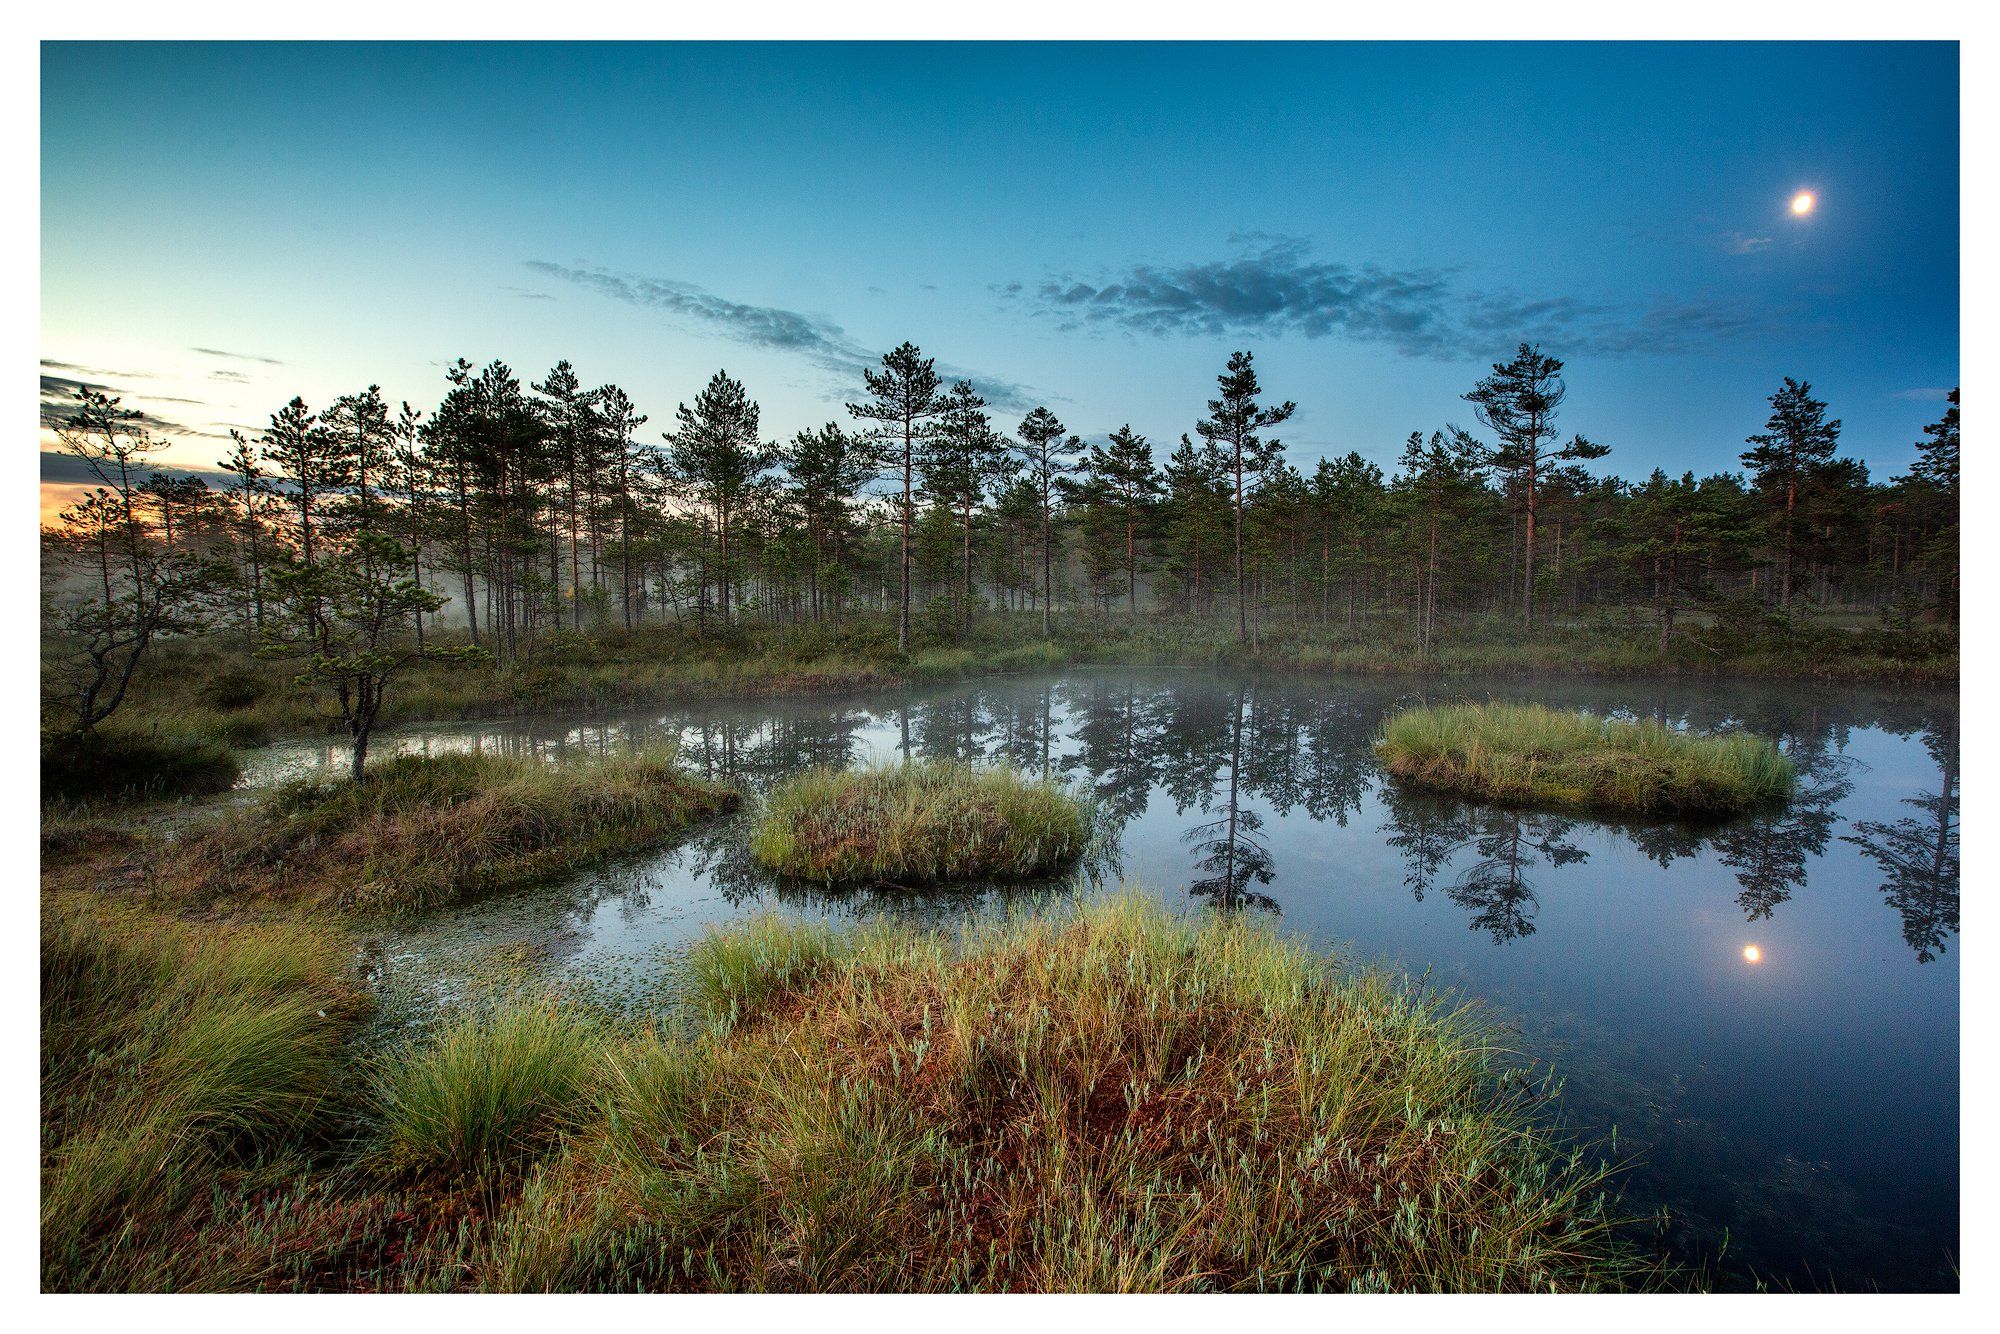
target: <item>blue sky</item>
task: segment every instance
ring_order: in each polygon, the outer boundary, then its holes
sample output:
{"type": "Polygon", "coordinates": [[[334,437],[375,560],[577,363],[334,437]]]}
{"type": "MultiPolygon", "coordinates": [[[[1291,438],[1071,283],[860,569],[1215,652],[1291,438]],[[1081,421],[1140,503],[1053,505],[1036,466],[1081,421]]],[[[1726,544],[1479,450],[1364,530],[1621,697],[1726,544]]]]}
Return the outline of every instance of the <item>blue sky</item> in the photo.
{"type": "Polygon", "coordinates": [[[1230,350],[1254,349],[1266,388],[1300,404],[1286,435],[1295,463],[1354,448],[1388,468],[1409,430],[1472,420],[1459,395],[1524,337],[1569,362],[1565,426],[1612,446],[1612,472],[1731,468],[1782,375],[1808,378],[1847,424],[1842,446],[1883,476],[1901,469],[1959,373],[1959,55],[1952,44],[516,45],[45,44],[42,77],[42,374],[108,385],[155,415],[186,465],[218,458],[228,425],[255,428],[293,392],[316,404],[377,381],[391,398],[434,404],[449,360],[502,358],[529,379],[567,356],[587,383],[621,383],[660,429],[719,365],[746,381],[774,438],[844,414],[862,363],[906,338],[989,393],[1006,428],[1039,401],[1087,437],[1128,422],[1164,447],[1193,425],[1230,350]],[[1787,206],[1800,189],[1820,202],[1801,220],[1787,206]]]}

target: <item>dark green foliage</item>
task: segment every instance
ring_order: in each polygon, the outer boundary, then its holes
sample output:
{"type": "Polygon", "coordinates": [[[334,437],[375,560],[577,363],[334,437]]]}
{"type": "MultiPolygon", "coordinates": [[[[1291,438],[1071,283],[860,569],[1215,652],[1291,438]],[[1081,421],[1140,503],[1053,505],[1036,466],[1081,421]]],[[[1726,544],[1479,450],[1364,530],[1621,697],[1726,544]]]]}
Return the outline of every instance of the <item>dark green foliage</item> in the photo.
{"type": "Polygon", "coordinates": [[[82,733],[69,732],[44,734],[41,744],[41,801],[93,802],[203,796],[228,790],[236,781],[240,770],[228,743],[207,735],[150,730],[144,732],[113,727],[82,733]]]}

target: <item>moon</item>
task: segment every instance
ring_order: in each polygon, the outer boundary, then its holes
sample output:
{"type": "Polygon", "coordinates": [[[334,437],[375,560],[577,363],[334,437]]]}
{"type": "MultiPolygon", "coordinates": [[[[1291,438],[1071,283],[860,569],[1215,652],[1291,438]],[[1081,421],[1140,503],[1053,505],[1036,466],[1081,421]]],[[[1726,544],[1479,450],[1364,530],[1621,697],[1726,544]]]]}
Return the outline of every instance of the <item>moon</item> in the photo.
{"type": "Polygon", "coordinates": [[[1802,217],[1811,213],[1816,204],[1816,197],[1809,191],[1801,191],[1791,200],[1790,209],[1793,215],[1802,217]]]}
{"type": "Polygon", "coordinates": [[[1754,944],[1744,946],[1742,952],[1743,958],[1748,962],[1754,964],[1760,962],[1762,957],[1761,949],[1754,944]]]}

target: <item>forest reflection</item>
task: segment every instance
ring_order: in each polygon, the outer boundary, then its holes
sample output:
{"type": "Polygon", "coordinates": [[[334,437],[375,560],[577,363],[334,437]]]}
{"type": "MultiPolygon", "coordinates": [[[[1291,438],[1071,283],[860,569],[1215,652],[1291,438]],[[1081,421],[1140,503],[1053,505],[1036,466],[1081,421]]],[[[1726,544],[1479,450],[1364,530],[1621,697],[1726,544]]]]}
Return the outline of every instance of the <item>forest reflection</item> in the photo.
{"type": "MultiPolygon", "coordinates": [[[[1739,726],[1774,737],[1794,760],[1800,781],[1791,802],[1727,823],[1619,822],[1498,809],[1415,793],[1383,780],[1371,746],[1385,713],[1423,693],[1392,682],[1228,679],[1192,672],[1105,671],[1032,682],[1003,678],[883,699],[768,701],[677,716],[456,737],[409,737],[406,747],[609,751],[637,740],[672,737],[691,768],[760,789],[802,768],[926,756],[1011,765],[1087,790],[1114,831],[1145,812],[1156,821],[1170,805],[1186,854],[1184,892],[1220,910],[1283,911],[1287,891],[1269,836],[1274,825],[1299,818],[1340,827],[1363,818],[1402,861],[1404,887],[1420,902],[1435,893],[1464,910],[1469,927],[1503,944],[1535,934],[1540,907],[1536,885],[1563,868],[1583,864],[1609,839],[1626,842],[1660,867],[1709,855],[1734,877],[1745,922],[1771,920],[1806,884],[1809,870],[1836,839],[1859,849],[1881,874],[1880,892],[1919,961],[1933,961],[1959,929],[1957,710],[1935,698],[1896,692],[1842,692],[1834,705],[1793,690],[1703,691],[1673,684],[1549,688],[1535,691],[1545,701],[1648,716],[1702,730],[1739,726]],[[1845,818],[1840,808],[1854,790],[1849,734],[1865,726],[1920,739],[1937,769],[1936,783],[1902,800],[1914,813],[1894,819],[1845,818]]],[[[702,855],[706,873],[731,896],[757,892],[811,898],[810,890],[770,884],[718,843],[702,855]]],[[[884,892],[901,912],[944,919],[964,908],[962,893],[906,902],[884,892]]],[[[1435,688],[1438,697],[1476,697],[1482,691],[1463,681],[1435,688]]]]}

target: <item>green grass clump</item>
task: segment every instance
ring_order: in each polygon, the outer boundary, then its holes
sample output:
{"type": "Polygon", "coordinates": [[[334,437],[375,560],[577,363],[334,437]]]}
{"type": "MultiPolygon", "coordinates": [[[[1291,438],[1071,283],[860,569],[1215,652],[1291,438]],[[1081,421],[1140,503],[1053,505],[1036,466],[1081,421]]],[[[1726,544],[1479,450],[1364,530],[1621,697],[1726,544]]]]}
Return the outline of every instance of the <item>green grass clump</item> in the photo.
{"type": "Polygon", "coordinates": [[[1027,778],[1008,767],[978,769],[949,761],[921,761],[866,770],[817,769],[785,781],[768,796],[751,834],[751,852],[762,865],[780,873],[830,884],[884,883],[914,886],[948,881],[1021,879],[1051,872],[1081,856],[1090,842],[1093,813],[1085,802],[1052,782],[1027,778]]]}
{"type": "Polygon", "coordinates": [[[540,877],[604,854],[657,842],[736,804],[734,789],[693,778],[676,764],[671,750],[651,747],[607,758],[549,761],[488,755],[400,756],[371,766],[363,780],[310,780],[274,790],[252,811],[234,816],[185,841],[168,877],[194,896],[295,899],[345,909],[408,911],[425,909],[540,877]]]}
{"type": "Polygon", "coordinates": [[[199,1212],[218,1170],[249,1159],[300,1127],[336,1077],[342,1038],[356,1005],[337,981],[341,949],[331,934],[300,927],[233,928],[218,934],[124,915],[111,920],[64,901],[45,901],[41,937],[42,1279],[50,1290],[95,1290],[183,1285],[170,1244],[199,1212]]]}
{"type": "Polygon", "coordinates": [[[1791,761],[1769,740],[1744,733],[1698,735],[1650,720],[1625,721],[1534,705],[1466,704],[1410,709],[1386,721],[1375,751],[1393,777],[1418,786],[1495,803],[1648,814],[1723,815],[1739,812],[1789,795],[1796,779],[1791,761]]]}
{"type": "Polygon", "coordinates": [[[1266,928],[1232,919],[1176,919],[1148,900],[1126,897],[1055,918],[1026,917],[975,929],[963,940],[887,927],[835,940],[764,922],[713,937],[695,952],[695,967],[728,982],[703,993],[713,1023],[681,1036],[657,1035],[616,1048],[602,1122],[552,1165],[511,1225],[487,1282],[500,1287],[835,1291],[1583,1290],[1631,1285],[1641,1274],[1619,1245],[1603,1167],[1553,1137],[1534,1089],[1504,1078],[1493,1031],[1474,1013],[1376,974],[1344,972],[1266,928]],[[752,958],[771,966],[769,978],[745,976],[752,958]]]}
{"type": "Polygon", "coordinates": [[[487,1177],[538,1154],[587,1112],[592,1083],[601,1065],[599,1031],[577,1013],[556,1003],[515,1000],[456,1016],[434,1034],[382,1057],[373,1076],[373,1094],[382,1125],[379,1157],[393,1171],[462,1179],[487,1177]]]}
{"type": "Polygon", "coordinates": [[[158,730],[127,730],[106,726],[85,734],[66,732],[43,735],[40,756],[42,801],[105,803],[168,797],[201,796],[229,790],[239,777],[239,765],[226,742],[206,734],[158,730]]]}

